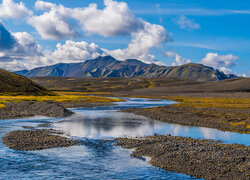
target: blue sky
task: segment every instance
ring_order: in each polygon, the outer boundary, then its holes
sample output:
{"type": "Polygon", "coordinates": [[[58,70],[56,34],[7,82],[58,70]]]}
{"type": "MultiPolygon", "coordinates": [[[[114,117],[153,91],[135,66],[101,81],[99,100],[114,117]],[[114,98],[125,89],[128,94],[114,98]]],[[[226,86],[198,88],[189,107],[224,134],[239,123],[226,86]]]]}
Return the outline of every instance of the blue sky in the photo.
{"type": "Polygon", "coordinates": [[[0,33],[0,67],[10,70],[16,70],[25,68],[29,68],[61,62],[78,62],[93,58],[99,55],[111,54],[118,59],[137,58],[148,63],[156,63],[168,65],[178,65],[190,62],[205,64],[221,70],[227,73],[234,73],[242,75],[250,76],[250,2],[247,0],[240,0],[236,1],[230,0],[191,0],[187,1],[183,0],[130,0],[116,1],[106,0],[106,4],[103,0],[76,0],[72,1],[62,0],[44,1],[26,0],[20,1],[14,0],[3,0],[0,4],[0,18],[2,22],[2,27],[9,31],[16,40],[18,44],[16,48],[7,50],[2,47],[3,38],[0,33]],[[62,26],[54,25],[56,21],[50,21],[50,19],[58,19],[62,21],[62,26]],[[97,7],[90,12],[90,3],[95,3],[97,7]],[[61,30],[57,32],[57,28],[63,28],[70,27],[68,32],[61,30]],[[8,12],[8,6],[14,7],[15,11],[8,12]],[[51,15],[46,17],[46,13],[51,15]]]}

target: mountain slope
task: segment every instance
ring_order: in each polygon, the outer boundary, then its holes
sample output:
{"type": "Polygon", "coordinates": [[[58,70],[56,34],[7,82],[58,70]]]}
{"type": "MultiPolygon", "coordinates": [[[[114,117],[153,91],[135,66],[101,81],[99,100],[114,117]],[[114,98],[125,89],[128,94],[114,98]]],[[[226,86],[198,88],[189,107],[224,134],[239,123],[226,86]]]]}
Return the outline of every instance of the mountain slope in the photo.
{"type": "Polygon", "coordinates": [[[50,94],[46,89],[37,84],[25,77],[0,69],[0,94],[5,94],[32,95],[45,95],[50,94]]]}
{"type": "Polygon", "coordinates": [[[14,72],[28,77],[42,77],[46,76],[61,77],[80,77],[84,78],[93,77],[109,77],[132,78],[138,77],[143,78],[154,78],[158,77],[165,78],[176,78],[188,80],[199,81],[215,81],[222,80],[230,78],[222,72],[218,71],[211,67],[205,66],[201,64],[197,64],[191,63],[179,66],[170,66],[172,67],[161,66],[154,64],[146,64],[138,60],[134,59],[128,59],[124,61],[119,61],[110,56],[106,56],[102,57],[101,56],[97,58],[92,60],[88,60],[82,63],[61,63],[50,66],[36,68],[29,71],[26,70],[14,72]]]}

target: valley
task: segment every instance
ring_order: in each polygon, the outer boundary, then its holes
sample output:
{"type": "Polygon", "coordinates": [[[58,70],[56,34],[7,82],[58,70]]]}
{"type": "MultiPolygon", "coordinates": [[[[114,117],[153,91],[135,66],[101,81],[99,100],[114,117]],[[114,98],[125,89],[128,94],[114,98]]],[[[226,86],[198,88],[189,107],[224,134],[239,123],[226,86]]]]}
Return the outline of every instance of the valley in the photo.
{"type": "Polygon", "coordinates": [[[106,145],[110,147],[116,145],[126,148],[136,148],[132,155],[140,161],[145,155],[151,157],[150,164],[166,170],[185,174],[199,178],[236,177],[248,178],[246,164],[249,160],[249,148],[247,138],[250,132],[250,113],[249,78],[237,78],[211,82],[203,82],[170,78],[121,78],[117,77],[109,78],[47,77],[33,77],[27,79],[48,94],[29,95],[25,92],[15,91],[9,93],[5,92],[0,95],[0,102],[1,106],[0,113],[1,121],[8,123],[14,117],[16,122],[21,118],[28,119],[40,115],[53,118],[40,122],[39,118],[35,126],[30,124],[24,124],[20,127],[6,132],[2,138],[2,142],[11,149],[16,150],[29,151],[54,148],[71,148],[91,145],[82,138],[87,137],[87,141],[91,140],[93,135],[104,140],[97,147],[102,147],[110,137],[112,144],[106,145]],[[208,136],[198,132],[203,132],[205,127],[207,132],[215,132],[222,136],[209,136],[214,140],[206,140],[208,136]],[[148,129],[141,134],[134,133],[133,129],[141,126],[148,129]],[[85,132],[89,127],[97,129],[98,135],[85,132]],[[175,129],[181,128],[185,131],[190,128],[187,134],[177,133],[175,129]],[[196,160],[198,154],[209,159],[210,165],[206,159],[201,161],[196,160]],[[175,149],[160,155],[162,150],[170,147],[175,149]],[[171,165],[163,162],[171,155],[171,165]],[[228,153],[227,157],[216,158],[221,153],[228,153]],[[113,129],[121,127],[126,129],[117,132],[113,129]],[[223,136],[231,132],[229,140],[223,136]],[[153,127],[146,125],[148,121],[152,124],[156,123],[153,127]],[[177,162],[187,163],[184,168],[177,162]],[[154,148],[151,154],[146,150],[154,148]],[[232,145],[236,142],[244,145],[232,145]],[[172,157],[172,153],[177,153],[177,156],[172,157]],[[55,118],[62,118],[58,122],[55,118]],[[185,157],[190,160],[184,162],[185,157]],[[242,154],[236,157],[235,153],[242,154]],[[227,166],[222,165],[227,161],[227,166]],[[165,133],[170,132],[171,136],[165,133]],[[171,126],[176,126],[173,130],[171,126]],[[132,116],[131,120],[127,119],[132,116]]]}

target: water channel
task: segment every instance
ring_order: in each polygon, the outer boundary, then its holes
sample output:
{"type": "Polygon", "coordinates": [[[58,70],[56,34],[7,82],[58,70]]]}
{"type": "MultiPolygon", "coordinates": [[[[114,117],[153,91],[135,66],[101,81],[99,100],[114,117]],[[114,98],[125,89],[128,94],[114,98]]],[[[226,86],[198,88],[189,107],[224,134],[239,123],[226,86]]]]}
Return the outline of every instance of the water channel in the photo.
{"type": "Polygon", "coordinates": [[[170,124],[154,120],[131,113],[123,112],[119,112],[119,110],[130,108],[143,108],[167,105],[175,102],[164,100],[157,101],[148,99],[130,98],[123,102],[119,102],[114,106],[108,106],[85,108],[76,108],[70,109],[76,113],[72,116],[67,118],[59,118],[37,117],[17,119],[0,120],[0,138],[4,136],[8,132],[19,129],[23,130],[23,126],[35,126],[45,123],[52,123],[52,128],[63,131],[69,136],[82,142],[82,146],[75,146],[67,148],[56,148],[37,151],[19,151],[10,149],[2,144],[0,139],[0,179],[96,179],[195,179],[189,176],[172,172],[161,170],[148,164],[147,161],[130,157],[131,150],[116,147],[112,141],[102,141],[105,140],[111,140],[117,137],[134,137],[152,135],[155,133],[160,134],[169,134],[177,136],[181,136],[197,138],[221,140],[225,143],[237,143],[250,145],[249,141],[250,137],[248,134],[243,134],[231,132],[226,132],[210,128],[184,126],[175,124],[170,124]]]}

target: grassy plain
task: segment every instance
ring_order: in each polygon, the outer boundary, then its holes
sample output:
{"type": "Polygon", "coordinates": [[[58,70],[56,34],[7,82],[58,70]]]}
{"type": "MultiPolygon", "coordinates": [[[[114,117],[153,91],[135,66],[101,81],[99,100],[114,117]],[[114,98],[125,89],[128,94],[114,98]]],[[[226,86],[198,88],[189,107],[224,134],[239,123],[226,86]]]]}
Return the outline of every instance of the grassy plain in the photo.
{"type": "Polygon", "coordinates": [[[85,93],[64,92],[60,92],[53,96],[27,96],[23,95],[13,96],[6,96],[8,95],[2,96],[0,94],[0,108],[2,108],[6,107],[5,103],[13,102],[30,101],[43,102],[48,101],[64,103],[80,103],[78,102],[85,103],[108,103],[121,101],[120,99],[116,98],[112,98],[104,97],[93,95],[88,95],[85,93]]]}
{"type": "Polygon", "coordinates": [[[250,99],[240,98],[227,98],[209,97],[197,97],[179,96],[166,96],[161,98],[166,99],[167,99],[179,102],[178,104],[175,104],[175,106],[186,106],[194,108],[219,108],[246,109],[250,110],[250,99]]]}
{"type": "Polygon", "coordinates": [[[173,123],[177,123],[186,125],[211,127],[226,130],[250,133],[250,78],[241,78],[215,82],[196,82],[177,79],[168,79],[156,78],[152,79],[134,78],[72,78],[46,77],[37,77],[31,79],[48,90],[55,95],[47,96],[0,96],[0,107],[4,107],[6,102],[33,101],[49,101],[60,102],[66,107],[71,107],[84,106],[90,104],[102,104],[120,101],[119,97],[139,97],[161,99],[167,99],[176,101],[180,103],[169,106],[152,108],[143,110],[135,110],[136,113],[158,120],[173,123]],[[109,97],[117,97],[119,98],[107,98],[109,97]]]}

